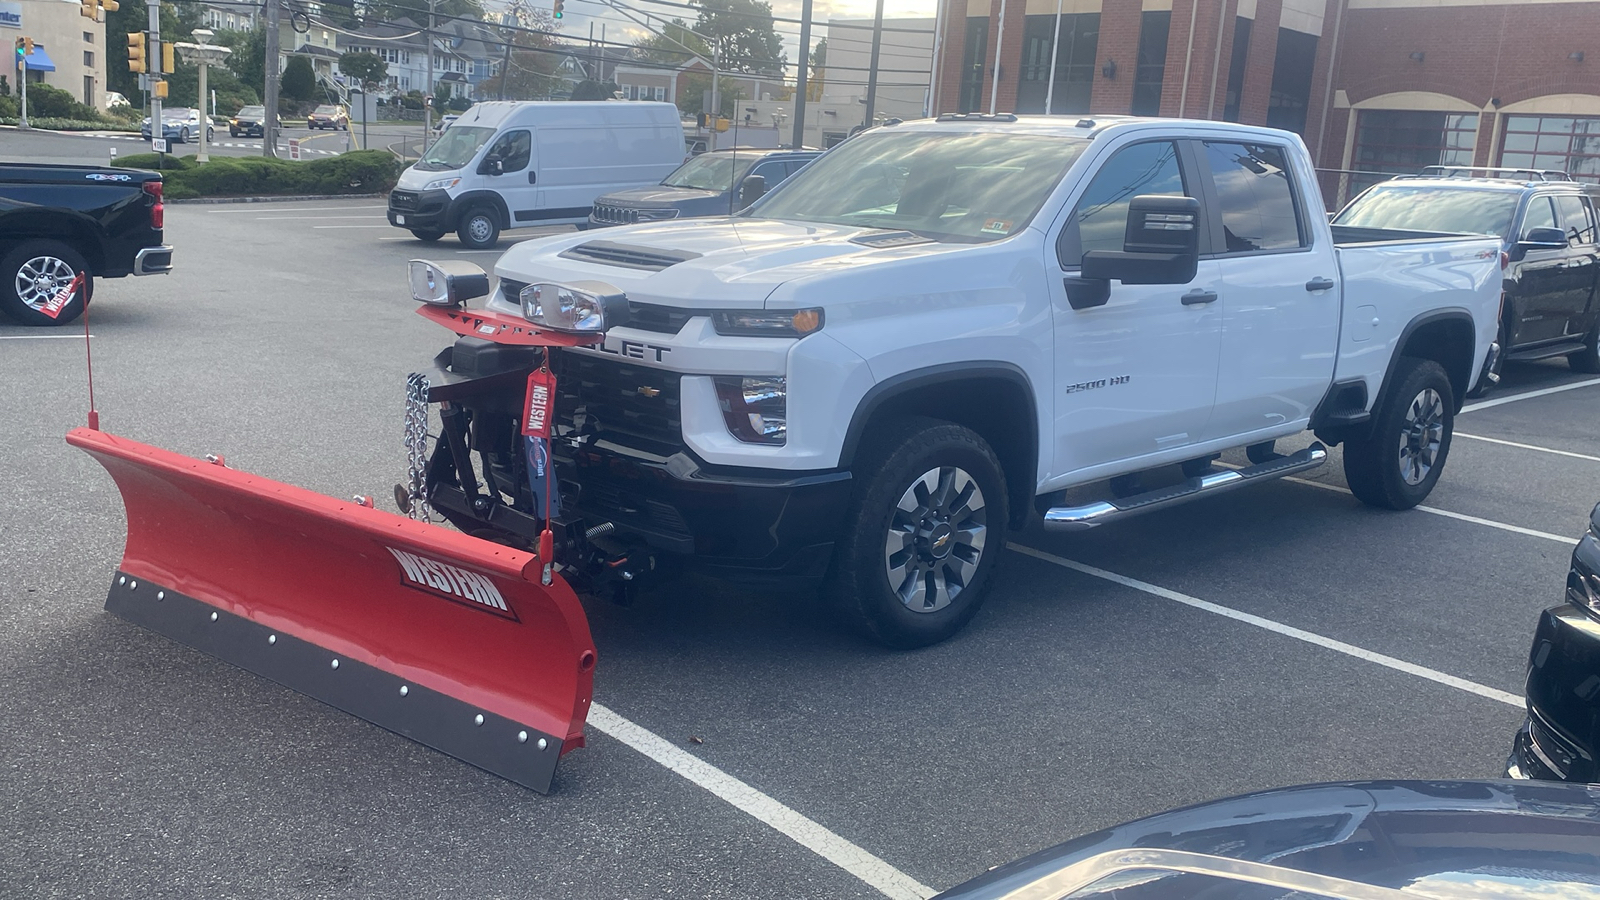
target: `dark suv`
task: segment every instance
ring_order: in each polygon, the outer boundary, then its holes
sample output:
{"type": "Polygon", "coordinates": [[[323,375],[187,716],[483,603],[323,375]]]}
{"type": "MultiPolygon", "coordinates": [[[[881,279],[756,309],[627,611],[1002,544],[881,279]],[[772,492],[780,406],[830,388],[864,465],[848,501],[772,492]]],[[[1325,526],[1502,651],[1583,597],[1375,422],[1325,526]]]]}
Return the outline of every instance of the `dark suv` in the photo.
{"type": "Polygon", "coordinates": [[[706,152],[689,159],[657,185],[628,189],[604,195],[595,201],[589,219],[591,228],[703,216],[727,215],[745,207],[764,191],[772,189],[822,152],[740,148],[706,152]],[[762,179],[759,192],[751,179],[758,176],[762,179]]]}
{"type": "Polygon", "coordinates": [[[1376,185],[1355,198],[1333,220],[1335,224],[1443,232],[1489,234],[1502,238],[1505,264],[1505,290],[1497,347],[1488,364],[1491,377],[1480,382],[1486,385],[1496,380],[1503,360],[1535,360],[1564,355],[1576,371],[1600,373],[1600,230],[1597,226],[1596,206],[1600,204],[1600,186],[1580,184],[1563,172],[1504,169],[1430,167],[1417,176],[1404,176],[1376,185]]]}

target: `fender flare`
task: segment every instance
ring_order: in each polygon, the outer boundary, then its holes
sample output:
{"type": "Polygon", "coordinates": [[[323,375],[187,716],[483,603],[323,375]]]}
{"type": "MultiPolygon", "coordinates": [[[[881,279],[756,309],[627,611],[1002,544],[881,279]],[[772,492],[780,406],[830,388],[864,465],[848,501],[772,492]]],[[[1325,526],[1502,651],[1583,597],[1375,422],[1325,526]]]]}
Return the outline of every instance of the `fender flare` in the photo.
{"type": "Polygon", "coordinates": [[[1425,326],[1448,321],[1464,322],[1471,337],[1471,345],[1468,351],[1468,369],[1466,387],[1456,392],[1454,412],[1458,413],[1465,403],[1465,395],[1472,385],[1472,364],[1476,356],[1476,323],[1468,309],[1461,307],[1449,307],[1419,314],[1407,323],[1396,342],[1371,409],[1376,412],[1386,402],[1393,385],[1393,376],[1403,354],[1403,350],[1416,331],[1425,326]]]}
{"type": "Polygon", "coordinates": [[[512,227],[510,212],[504,199],[495,191],[479,189],[464,193],[451,200],[447,214],[452,230],[456,227],[461,216],[468,207],[479,205],[489,205],[497,211],[500,218],[500,227],[505,230],[512,227]]]}

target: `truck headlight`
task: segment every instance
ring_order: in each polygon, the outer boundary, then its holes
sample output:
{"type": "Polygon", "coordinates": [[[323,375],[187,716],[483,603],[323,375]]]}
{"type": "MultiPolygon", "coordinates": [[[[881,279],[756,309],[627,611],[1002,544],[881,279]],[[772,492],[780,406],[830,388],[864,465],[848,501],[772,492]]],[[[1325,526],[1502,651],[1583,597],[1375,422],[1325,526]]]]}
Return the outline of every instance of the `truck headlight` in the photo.
{"type": "Polygon", "coordinates": [[[447,190],[457,185],[460,181],[460,177],[450,177],[432,180],[428,182],[423,186],[422,190],[426,191],[437,190],[447,190]]]}
{"type": "Polygon", "coordinates": [[[733,436],[742,442],[782,446],[786,441],[786,378],[779,376],[716,376],[713,380],[727,427],[733,436]]]}
{"type": "Polygon", "coordinates": [[[628,318],[628,306],[624,293],[613,286],[599,282],[584,281],[571,284],[537,283],[526,285],[518,294],[524,317],[532,323],[553,330],[572,333],[602,333],[609,328],[625,324],[628,318]]]}
{"type": "Polygon", "coordinates": [[[466,300],[487,295],[489,291],[488,275],[479,267],[467,262],[454,260],[438,262],[415,259],[409,261],[409,278],[413,300],[427,304],[450,307],[462,305],[466,300]]]}
{"type": "Polygon", "coordinates": [[[680,210],[673,208],[639,208],[634,211],[638,222],[648,222],[674,219],[679,216],[680,210]]]}
{"type": "Polygon", "coordinates": [[[718,334],[729,336],[801,337],[820,330],[823,324],[823,311],[819,307],[797,310],[773,311],[720,311],[712,313],[713,328],[718,334]]]}

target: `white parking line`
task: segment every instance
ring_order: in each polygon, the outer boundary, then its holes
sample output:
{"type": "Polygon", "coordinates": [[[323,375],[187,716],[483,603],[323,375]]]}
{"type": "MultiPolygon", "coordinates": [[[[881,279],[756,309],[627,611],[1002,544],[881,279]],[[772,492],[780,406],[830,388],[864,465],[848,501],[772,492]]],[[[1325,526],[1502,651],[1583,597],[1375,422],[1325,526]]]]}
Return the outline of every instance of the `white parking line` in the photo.
{"type": "Polygon", "coordinates": [[[1568,457],[1600,462],[1600,457],[1517,442],[1475,435],[1454,431],[1453,435],[1457,438],[1464,438],[1522,449],[1537,451],[1568,457]]]}
{"type": "Polygon", "coordinates": [[[349,219],[382,219],[386,217],[367,215],[331,215],[327,216],[257,216],[255,220],[326,220],[349,219]]]}
{"type": "Polygon", "coordinates": [[[1582,381],[1569,383],[1548,388],[1500,397],[1469,404],[1462,408],[1461,413],[1467,413],[1519,401],[1592,386],[1600,385],[1600,378],[1595,378],[1582,381]]]}
{"type": "Polygon", "coordinates": [[[1010,549],[1025,555],[1155,596],[1238,621],[1359,659],[1518,708],[1525,707],[1522,696],[1493,688],[1288,625],[1095,567],[1022,545],[1010,544],[1010,549]]]}
{"type": "Polygon", "coordinates": [[[311,226],[315,229],[360,229],[381,228],[386,229],[394,227],[386,224],[380,225],[337,225],[311,226]]]}
{"type": "MultiPolygon", "coordinates": [[[[21,340],[80,339],[84,336],[75,334],[49,334],[47,335],[0,335],[0,340],[21,340]]],[[[92,334],[88,337],[93,338],[92,334]]]]}
{"type": "MultiPolygon", "coordinates": [[[[386,209],[386,205],[370,205],[368,206],[350,206],[315,208],[287,207],[282,211],[298,213],[305,212],[344,211],[374,209],[386,209]]],[[[236,209],[219,209],[207,210],[208,214],[260,214],[264,211],[258,204],[246,204],[250,208],[236,209]]]]}
{"type": "Polygon", "coordinates": [[[936,892],[873,854],[746,783],[687,752],[668,741],[599,704],[592,704],[586,721],[598,731],[612,737],[753,817],[844,870],[892,900],[923,900],[936,892]]]}

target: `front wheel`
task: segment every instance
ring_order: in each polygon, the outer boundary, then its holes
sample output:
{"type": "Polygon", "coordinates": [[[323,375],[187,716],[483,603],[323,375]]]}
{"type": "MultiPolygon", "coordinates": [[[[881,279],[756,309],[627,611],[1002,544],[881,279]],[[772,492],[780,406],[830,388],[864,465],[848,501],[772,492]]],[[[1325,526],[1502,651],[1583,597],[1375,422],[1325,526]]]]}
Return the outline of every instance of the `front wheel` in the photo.
{"type": "Polygon", "coordinates": [[[82,255],[68,245],[52,240],[32,240],[17,246],[0,261],[0,310],[20,324],[34,326],[62,325],[72,322],[81,315],[92,294],[92,276],[82,255]],[[71,283],[78,273],[85,273],[85,286],[67,301],[55,318],[50,317],[45,310],[71,283]]]}
{"type": "Polygon", "coordinates": [[[411,233],[419,240],[429,243],[438,242],[446,233],[442,230],[433,230],[411,229],[411,233]]]}
{"type": "Polygon", "coordinates": [[[190,132],[186,126],[181,129],[178,138],[178,142],[187,144],[190,140],[190,132]]]}
{"type": "Polygon", "coordinates": [[[1423,501],[1438,481],[1450,450],[1455,406],[1452,388],[1445,370],[1436,361],[1404,357],[1395,370],[1393,387],[1375,414],[1370,432],[1364,437],[1345,441],[1343,463],[1347,482],[1354,496],[1370,506],[1399,510],[1410,509],[1423,501]]]}
{"type": "Polygon", "coordinates": [[[497,243],[500,233],[500,225],[496,211],[486,206],[469,208],[462,216],[458,226],[457,235],[462,244],[473,249],[490,249],[497,243]]]}
{"type": "Polygon", "coordinates": [[[992,449],[982,437],[965,427],[933,419],[913,418],[889,425],[862,453],[854,470],[861,473],[846,521],[845,535],[837,547],[828,589],[853,623],[872,639],[894,649],[911,649],[934,644],[951,637],[971,620],[987,595],[989,578],[1004,547],[1008,515],[1004,473],[992,449]]]}
{"type": "Polygon", "coordinates": [[[1578,372],[1593,374],[1600,373],[1600,323],[1590,331],[1586,339],[1584,349],[1568,355],[1567,358],[1570,368],[1578,372]]]}

